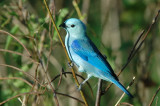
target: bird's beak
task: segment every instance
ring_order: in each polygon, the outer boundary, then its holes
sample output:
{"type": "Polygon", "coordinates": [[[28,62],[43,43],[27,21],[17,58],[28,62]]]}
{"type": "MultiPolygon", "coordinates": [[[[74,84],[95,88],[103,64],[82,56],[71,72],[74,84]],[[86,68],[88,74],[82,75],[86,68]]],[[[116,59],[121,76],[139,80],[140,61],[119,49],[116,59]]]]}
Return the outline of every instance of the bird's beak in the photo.
{"type": "Polygon", "coordinates": [[[64,23],[63,23],[59,25],[59,27],[66,28],[66,24],[64,23]]]}

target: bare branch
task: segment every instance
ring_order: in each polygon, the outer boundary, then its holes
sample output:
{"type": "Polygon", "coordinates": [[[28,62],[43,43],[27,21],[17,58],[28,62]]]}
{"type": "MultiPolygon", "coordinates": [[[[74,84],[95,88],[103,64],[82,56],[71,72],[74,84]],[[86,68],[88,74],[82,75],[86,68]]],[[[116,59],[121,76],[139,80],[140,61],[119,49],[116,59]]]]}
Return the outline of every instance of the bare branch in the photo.
{"type": "MultiPolygon", "coordinates": [[[[64,50],[69,63],[71,63],[71,61],[69,57],[65,46],[59,32],[57,27],[55,23],[49,8],[47,4],[46,0],[44,0],[44,3],[49,14],[53,25],[57,33],[62,46],[64,50]]],[[[73,75],[73,79],[74,78],[77,85],[79,88],[79,83],[77,78],[75,74],[75,72],[72,67],[71,70],[73,75]]],[[[88,104],[84,95],[81,89],[80,92],[82,98],[85,103],[86,106],[88,106],[88,104]]]]}
{"type": "Polygon", "coordinates": [[[25,46],[24,44],[20,42],[20,40],[13,35],[8,32],[4,31],[5,30],[0,30],[0,33],[3,33],[8,35],[15,39],[19,44],[23,46],[23,47],[27,52],[30,57],[32,57],[29,51],[25,46]]]}
{"type": "MultiPolygon", "coordinates": [[[[124,92],[115,105],[116,106],[118,106],[119,102],[121,101],[125,94],[125,92],[124,92]]],[[[134,76],[133,79],[134,80],[132,80],[127,88],[127,90],[131,87],[134,82],[135,78],[134,76]]]]}
{"type": "Polygon", "coordinates": [[[4,66],[9,67],[18,71],[19,71],[33,79],[34,81],[38,82],[41,86],[46,87],[43,85],[36,79],[31,75],[20,69],[14,66],[9,65],[5,64],[0,64],[0,66],[4,66]]]}
{"type": "Polygon", "coordinates": [[[24,82],[30,86],[33,86],[31,83],[26,80],[22,78],[16,77],[0,77],[0,80],[5,80],[16,79],[20,80],[24,82]]]}
{"type": "Polygon", "coordinates": [[[154,100],[160,89],[160,87],[159,87],[154,95],[151,100],[149,104],[149,106],[151,106],[154,100]]]}
{"type": "Polygon", "coordinates": [[[56,94],[68,97],[74,99],[83,104],[84,104],[84,102],[80,100],[79,99],[66,94],[56,92],[56,94]]]}
{"type": "Polygon", "coordinates": [[[102,79],[99,79],[98,84],[97,93],[95,106],[100,106],[100,101],[102,93],[102,89],[101,91],[102,87],[102,79]]]}
{"type": "Polygon", "coordinates": [[[22,56],[29,58],[31,61],[37,64],[39,64],[39,62],[38,62],[30,57],[31,56],[27,56],[21,53],[9,50],[1,49],[0,50],[0,51],[5,52],[6,52],[19,55],[22,56]]]}
{"type": "MultiPolygon", "coordinates": [[[[62,71],[62,75],[63,75],[66,77],[67,74],[73,75],[72,74],[71,72],[66,72],[62,71]]],[[[86,82],[90,90],[92,95],[93,95],[93,91],[90,84],[87,82],[89,81],[86,82]]],[[[51,82],[55,80],[59,77],[61,76],[61,74],[58,74],[58,75],[54,77],[51,81],[51,82]]],[[[75,75],[79,77],[84,80],[86,79],[81,76],[82,75],[77,74],[75,75]]]]}
{"type": "MultiPolygon", "coordinates": [[[[152,21],[152,22],[147,31],[143,38],[142,37],[143,33],[144,35],[144,31],[142,31],[142,32],[139,36],[135,44],[134,45],[132,50],[130,54],[126,63],[121,70],[117,75],[118,77],[128,65],[138,51],[141,47],[147,37],[149,33],[153,27],[153,26],[157,21],[160,11],[160,9],[155,17],[152,21]],[[135,50],[135,46],[136,47],[138,43],[140,44],[138,46],[135,50]],[[142,38],[142,40],[140,43],[140,39],[142,38]]],[[[106,87],[105,92],[107,92],[109,88],[110,88],[113,83],[112,83],[106,87]]]]}
{"type": "Polygon", "coordinates": [[[120,103],[118,106],[122,105],[122,106],[126,105],[124,106],[135,106],[131,104],[126,102],[122,102],[124,103],[120,103]]]}
{"type": "Polygon", "coordinates": [[[0,102],[0,106],[1,105],[13,99],[23,95],[32,94],[41,94],[41,92],[28,92],[26,93],[22,93],[12,97],[7,99],[8,100],[6,100],[2,102],[0,102]]]}

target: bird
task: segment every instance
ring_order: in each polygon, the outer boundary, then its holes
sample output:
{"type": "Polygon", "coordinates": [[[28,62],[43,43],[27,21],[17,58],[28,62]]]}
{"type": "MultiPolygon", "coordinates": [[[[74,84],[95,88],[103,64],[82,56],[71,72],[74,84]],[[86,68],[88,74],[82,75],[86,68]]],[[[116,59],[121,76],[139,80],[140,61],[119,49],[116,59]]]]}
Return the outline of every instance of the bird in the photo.
{"type": "Polygon", "coordinates": [[[113,83],[117,86],[124,92],[128,95],[128,96],[133,97],[131,93],[119,82],[119,80],[113,70],[109,63],[106,59],[106,57],[101,54],[101,53],[95,45],[89,38],[86,33],[86,27],[84,23],[80,20],[76,18],[69,18],[61,24],[58,26],[61,27],[66,30],[65,42],[65,46],[70,59],[72,63],[73,64],[69,66],[73,66],[74,64],[78,69],[79,72],[83,72],[87,73],[87,78],[81,83],[80,84],[79,89],[81,89],[82,85],[89,80],[92,76],[102,79],[106,81],[109,81],[113,83]]]}

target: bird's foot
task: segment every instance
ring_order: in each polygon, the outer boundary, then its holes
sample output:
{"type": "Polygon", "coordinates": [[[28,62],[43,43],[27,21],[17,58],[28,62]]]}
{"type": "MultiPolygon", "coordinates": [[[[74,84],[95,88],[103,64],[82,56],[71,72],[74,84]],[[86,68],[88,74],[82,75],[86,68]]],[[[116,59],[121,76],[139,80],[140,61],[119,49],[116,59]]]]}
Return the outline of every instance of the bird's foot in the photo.
{"type": "Polygon", "coordinates": [[[68,62],[69,69],[70,68],[72,68],[74,64],[72,61],[70,62],[68,62]]]}
{"type": "Polygon", "coordinates": [[[82,84],[80,84],[78,88],[78,86],[76,86],[78,91],[80,91],[82,87],[82,84]]]}

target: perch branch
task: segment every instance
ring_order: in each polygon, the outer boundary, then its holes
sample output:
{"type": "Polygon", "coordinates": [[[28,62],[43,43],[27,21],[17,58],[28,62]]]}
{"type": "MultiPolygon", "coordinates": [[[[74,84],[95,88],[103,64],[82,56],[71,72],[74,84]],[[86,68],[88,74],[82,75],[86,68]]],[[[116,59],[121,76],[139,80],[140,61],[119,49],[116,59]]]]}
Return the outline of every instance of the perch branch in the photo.
{"type": "MultiPolygon", "coordinates": [[[[69,63],[71,63],[71,61],[69,57],[65,46],[59,32],[53,18],[48,6],[46,2],[46,0],[44,0],[44,3],[49,14],[53,25],[58,35],[58,36],[63,48],[64,48],[65,53],[69,63]]],[[[77,78],[75,74],[75,70],[74,72],[73,68],[71,68],[72,73],[76,83],[79,88],[79,83],[77,78]]],[[[88,104],[84,95],[81,89],[80,92],[82,98],[85,103],[86,106],[88,106],[88,104]]]]}

